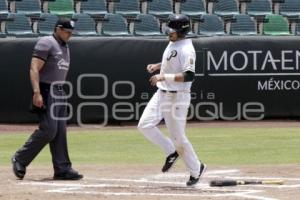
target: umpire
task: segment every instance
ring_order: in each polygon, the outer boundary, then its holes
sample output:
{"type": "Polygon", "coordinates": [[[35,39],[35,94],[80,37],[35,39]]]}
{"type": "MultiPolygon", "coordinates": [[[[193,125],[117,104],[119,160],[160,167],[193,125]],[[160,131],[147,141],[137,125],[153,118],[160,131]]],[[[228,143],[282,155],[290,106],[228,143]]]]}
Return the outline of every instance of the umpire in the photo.
{"type": "Polygon", "coordinates": [[[34,112],[38,114],[39,118],[39,128],[32,134],[24,145],[16,152],[12,158],[13,171],[16,177],[23,179],[26,172],[26,168],[45,146],[49,143],[54,170],[54,175],[53,179],[58,180],[78,180],[84,177],[72,168],[68,153],[66,133],[66,120],[62,119],[67,116],[66,98],[64,98],[65,94],[62,84],[65,80],[69,69],[70,59],[69,49],[67,43],[71,37],[74,26],[74,22],[67,18],[62,18],[57,21],[53,36],[47,36],[40,38],[34,48],[30,70],[30,77],[33,90],[32,108],[34,112]]]}

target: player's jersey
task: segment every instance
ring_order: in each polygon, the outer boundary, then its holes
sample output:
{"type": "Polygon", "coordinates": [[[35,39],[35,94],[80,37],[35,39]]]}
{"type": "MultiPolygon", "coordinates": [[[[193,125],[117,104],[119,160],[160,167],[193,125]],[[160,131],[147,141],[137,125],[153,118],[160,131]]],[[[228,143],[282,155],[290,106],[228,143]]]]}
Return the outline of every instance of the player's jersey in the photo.
{"type": "MultiPolygon", "coordinates": [[[[164,52],[162,60],[160,74],[172,74],[181,73],[186,71],[190,71],[195,72],[196,53],[191,39],[185,39],[174,42],[170,42],[164,52]]],[[[190,91],[191,86],[193,82],[176,82],[174,81],[170,82],[164,81],[160,81],[156,83],[159,89],[171,91],[190,91]]]]}

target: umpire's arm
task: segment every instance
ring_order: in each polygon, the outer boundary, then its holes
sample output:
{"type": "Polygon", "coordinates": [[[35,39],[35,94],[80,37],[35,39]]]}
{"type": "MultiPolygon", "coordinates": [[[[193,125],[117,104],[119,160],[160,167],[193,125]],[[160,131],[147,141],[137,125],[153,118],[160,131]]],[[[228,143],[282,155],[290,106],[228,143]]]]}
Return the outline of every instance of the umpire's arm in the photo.
{"type": "Polygon", "coordinates": [[[45,61],[41,59],[34,57],[33,57],[31,62],[30,71],[30,78],[34,95],[33,96],[33,104],[38,107],[42,107],[43,105],[43,99],[40,92],[39,79],[39,72],[42,68],[44,65],[45,61]]]}

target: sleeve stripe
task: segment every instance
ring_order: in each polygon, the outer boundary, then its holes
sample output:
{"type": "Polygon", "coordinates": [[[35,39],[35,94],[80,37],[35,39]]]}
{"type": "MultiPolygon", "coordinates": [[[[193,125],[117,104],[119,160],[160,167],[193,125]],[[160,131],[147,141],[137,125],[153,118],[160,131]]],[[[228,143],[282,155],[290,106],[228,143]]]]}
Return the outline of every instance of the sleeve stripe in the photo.
{"type": "Polygon", "coordinates": [[[35,55],[32,56],[32,57],[40,59],[46,62],[46,59],[43,58],[39,56],[35,55]]]}

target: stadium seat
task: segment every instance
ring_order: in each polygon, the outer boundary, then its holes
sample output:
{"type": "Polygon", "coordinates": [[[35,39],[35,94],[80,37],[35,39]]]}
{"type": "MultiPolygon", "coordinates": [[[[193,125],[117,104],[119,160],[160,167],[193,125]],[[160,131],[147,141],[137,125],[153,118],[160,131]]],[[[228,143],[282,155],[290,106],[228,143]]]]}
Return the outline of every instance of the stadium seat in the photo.
{"type": "Polygon", "coordinates": [[[139,1],[137,0],[120,0],[116,2],[114,8],[114,12],[118,14],[122,14],[125,17],[135,17],[139,14],[141,14],[140,12],[139,1]]]}
{"type": "Polygon", "coordinates": [[[43,35],[41,36],[48,35],[52,35],[53,33],[54,28],[56,23],[58,19],[59,18],[55,15],[54,15],[47,13],[42,13],[40,17],[41,19],[38,23],[37,28],[39,35],[43,35]]]}
{"type": "Polygon", "coordinates": [[[74,35],[77,36],[97,36],[98,34],[96,31],[96,24],[93,18],[89,17],[91,16],[87,14],[74,14],[73,18],[75,19],[75,24],[74,35]]]}
{"type": "Polygon", "coordinates": [[[275,15],[276,14],[272,15],[267,15],[266,18],[269,21],[266,23],[264,23],[263,28],[263,34],[266,35],[291,35],[289,30],[289,26],[288,22],[284,17],[280,15],[275,15]]]}
{"type": "Polygon", "coordinates": [[[215,2],[214,1],[213,10],[214,14],[216,14],[223,17],[226,16],[236,15],[239,14],[239,10],[237,4],[235,0],[219,0],[215,2]]]}
{"type": "Polygon", "coordinates": [[[165,35],[160,32],[160,26],[159,22],[153,15],[147,14],[141,14],[137,16],[137,20],[139,20],[139,21],[134,23],[134,35],[145,36],[160,36],[165,35]]]}
{"type": "Polygon", "coordinates": [[[23,37],[34,37],[39,36],[35,33],[33,33],[30,20],[23,14],[10,13],[8,16],[8,20],[6,23],[6,31],[8,36],[23,37]]]}
{"type": "Polygon", "coordinates": [[[256,35],[257,33],[256,29],[256,25],[254,21],[253,21],[249,15],[242,14],[240,15],[235,15],[234,17],[235,21],[231,23],[231,34],[236,35],[256,35]]]}
{"type": "Polygon", "coordinates": [[[202,21],[199,26],[197,35],[212,36],[221,35],[225,35],[224,26],[224,24],[222,20],[216,15],[212,15],[214,14],[210,15],[204,15],[201,17],[202,21]]]}
{"type": "Polygon", "coordinates": [[[295,35],[298,35],[299,37],[300,33],[300,24],[298,23],[296,24],[295,35]]]}
{"type": "Polygon", "coordinates": [[[169,17],[169,15],[173,14],[173,10],[171,0],[153,0],[148,2],[148,13],[161,18],[165,18],[169,17]]]}
{"type": "Polygon", "coordinates": [[[87,0],[89,1],[85,1],[81,2],[81,12],[84,13],[88,14],[92,16],[103,16],[108,13],[107,11],[106,0],[87,0]]]}
{"type": "Polygon", "coordinates": [[[300,16],[300,1],[298,0],[285,0],[280,6],[280,14],[287,17],[296,17],[300,16]]]}
{"type": "Polygon", "coordinates": [[[41,8],[40,1],[38,0],[23,0],[21,1],[17,1],[15,2],[16,10],[17,13],[21,13],[30,16],[35,16],[39,17],[41,13],[41,8]]]}
{"type": "Polygon", "coordinates": [[[125,19],[123,18],[121,14],[114,14],[108,13],[110,14],[106,14],[104,18],[106,20],[102,22],[102,35],[109,36],[130,36],[129,31],[128,33],[127,23],[125,19]]]}
{"type": "Polygon", "coordinates": [[[8,8],[7,4],[5,0],[1,0],[3,1],[0,1],[0,17],[2,18],[6,18],[9,12],[8,13],[8,8]]]}
{"type": "Polygon", "coordinates": [[[51,14],[54,14],[60,16],[66,16],[70,17],[73,16],[74,12],[73,0],[56,0],[54,1],[49,1],[48,7],[51,14]]]}
{"type": "Polygon", "coordinates": [[[271,4],[269,0],[250,0],[252,1],[247,4],[247,11],[246,11],[248,15],[255,16],[263,16],[267,15],[272,14],[272,8],[271,4]]]}
{"type": "Polygon", "coordinates": [[[202,15],[206,14],[205,6],[203,1],[201,0],[187,0],[181,4],[181,13],[186,15],[192,18],[198,18],[202,15]]]}

